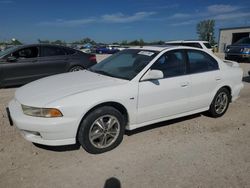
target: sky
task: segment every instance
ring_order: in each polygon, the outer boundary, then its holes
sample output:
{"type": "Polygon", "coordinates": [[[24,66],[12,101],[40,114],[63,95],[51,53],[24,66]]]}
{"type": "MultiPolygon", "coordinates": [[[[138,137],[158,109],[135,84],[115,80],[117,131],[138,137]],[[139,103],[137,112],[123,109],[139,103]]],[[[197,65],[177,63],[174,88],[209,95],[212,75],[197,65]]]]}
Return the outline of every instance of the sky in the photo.
{"type": "Polygon", "coordinates": [[[219,28],[231,27],[250,26],[250,0],[192,0],[102,0],[13,0],[0,0],[0,41],[4,41],[16,38],[25,43],[35,43],[38,39],[45,40],[55,40],[59,39],[68,42],[74,41],[89,37],[98,42],[119,42],[123,40],[129,40],[142,39],[145,41],[152,41],[161,40],[165,41],[172,40],[197,39],[196,26],[199,21],[207,19],[215,19],[215,37],[218,38],[218,34],[219,28]]]}

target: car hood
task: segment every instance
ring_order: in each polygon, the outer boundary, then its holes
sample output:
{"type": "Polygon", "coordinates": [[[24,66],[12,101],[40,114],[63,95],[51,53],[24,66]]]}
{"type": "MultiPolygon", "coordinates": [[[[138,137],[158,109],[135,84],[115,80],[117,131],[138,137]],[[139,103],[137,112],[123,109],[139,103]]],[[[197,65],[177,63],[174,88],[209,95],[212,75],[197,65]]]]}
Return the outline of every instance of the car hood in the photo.
{"type": "Polygon", "coordinates": [[[76,72],[60,74],[41,79],[30,83],[16,90],[15,96],[16,100],[25,105],[37,107],[43,107],[47,104],[56,100],[72,95],[82,92],[98,89],[100,88],[113,86],[123,84],[128,82],[128,81],[110,77],[98,74],[85,70],[76,72]]]}
{"type": "Polygon", "coordinates": [[[228,45],[229,48],[234,47],[242,47],[242,48],[246,47],[250,47],[250,44],[231,44],[233,45],[228,45]]]}

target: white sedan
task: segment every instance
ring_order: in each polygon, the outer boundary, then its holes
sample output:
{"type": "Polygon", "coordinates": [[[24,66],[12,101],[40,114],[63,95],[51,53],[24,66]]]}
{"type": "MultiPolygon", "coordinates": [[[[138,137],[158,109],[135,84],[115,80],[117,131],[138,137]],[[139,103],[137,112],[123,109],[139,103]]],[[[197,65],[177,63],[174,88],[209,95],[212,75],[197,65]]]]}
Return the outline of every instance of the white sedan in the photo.
{"type": "Polygon", "coordinates": [[[188,47],[144,47],[124,50],[106,59],[87,70],[56,75],[38,80],[17,89],[15,97],[9,104],[7,110],[10,120],[21,132],[24,138],[32,142],[47,145],[67,145],[79,142],[88,153],[101,153],[113,149],[121,143],[125,129],[131,130],[158,122],[206,111],[213,117],[221,117],[226,111],[230,102],[236,100],[243,86],[242,79],[243,72],[236,62],[223,61],[215,56],[200,49],[188,47]]]}

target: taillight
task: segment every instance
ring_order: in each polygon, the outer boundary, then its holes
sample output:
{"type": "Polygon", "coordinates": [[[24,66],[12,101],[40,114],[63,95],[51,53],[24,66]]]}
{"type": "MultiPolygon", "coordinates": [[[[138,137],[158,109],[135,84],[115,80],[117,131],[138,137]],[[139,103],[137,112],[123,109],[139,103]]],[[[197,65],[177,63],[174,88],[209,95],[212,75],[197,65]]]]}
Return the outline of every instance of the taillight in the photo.
{"type": "Polygon", "coordinates": [[[96,57],[97,56],[93,55],[89,57],[89,60],[92,62],[96,63],[96,57]]]}

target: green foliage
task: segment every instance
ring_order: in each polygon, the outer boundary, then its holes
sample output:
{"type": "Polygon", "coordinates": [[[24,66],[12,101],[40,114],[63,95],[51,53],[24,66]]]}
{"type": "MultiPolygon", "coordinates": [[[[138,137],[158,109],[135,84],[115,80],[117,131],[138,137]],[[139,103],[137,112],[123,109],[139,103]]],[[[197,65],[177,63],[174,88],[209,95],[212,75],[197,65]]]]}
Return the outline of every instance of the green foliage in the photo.
{"type": "Polygon", "coordinates": [[[87,38],[83,38],[83,39],[78,41],[74,41],[72,44],[89,44],[87,43],[94,45],[96,44],[96,42],[90,38],[86,37],[87,38]]]}
{"type": "Polygon", "coordinates": [[[215,20],[202,20],[204,21],[200,21],[197,25],[197,34],[199,35],[199,39],[202,40],[209,41],[212,46],[215,42],[214,32],[215,20]]]}

